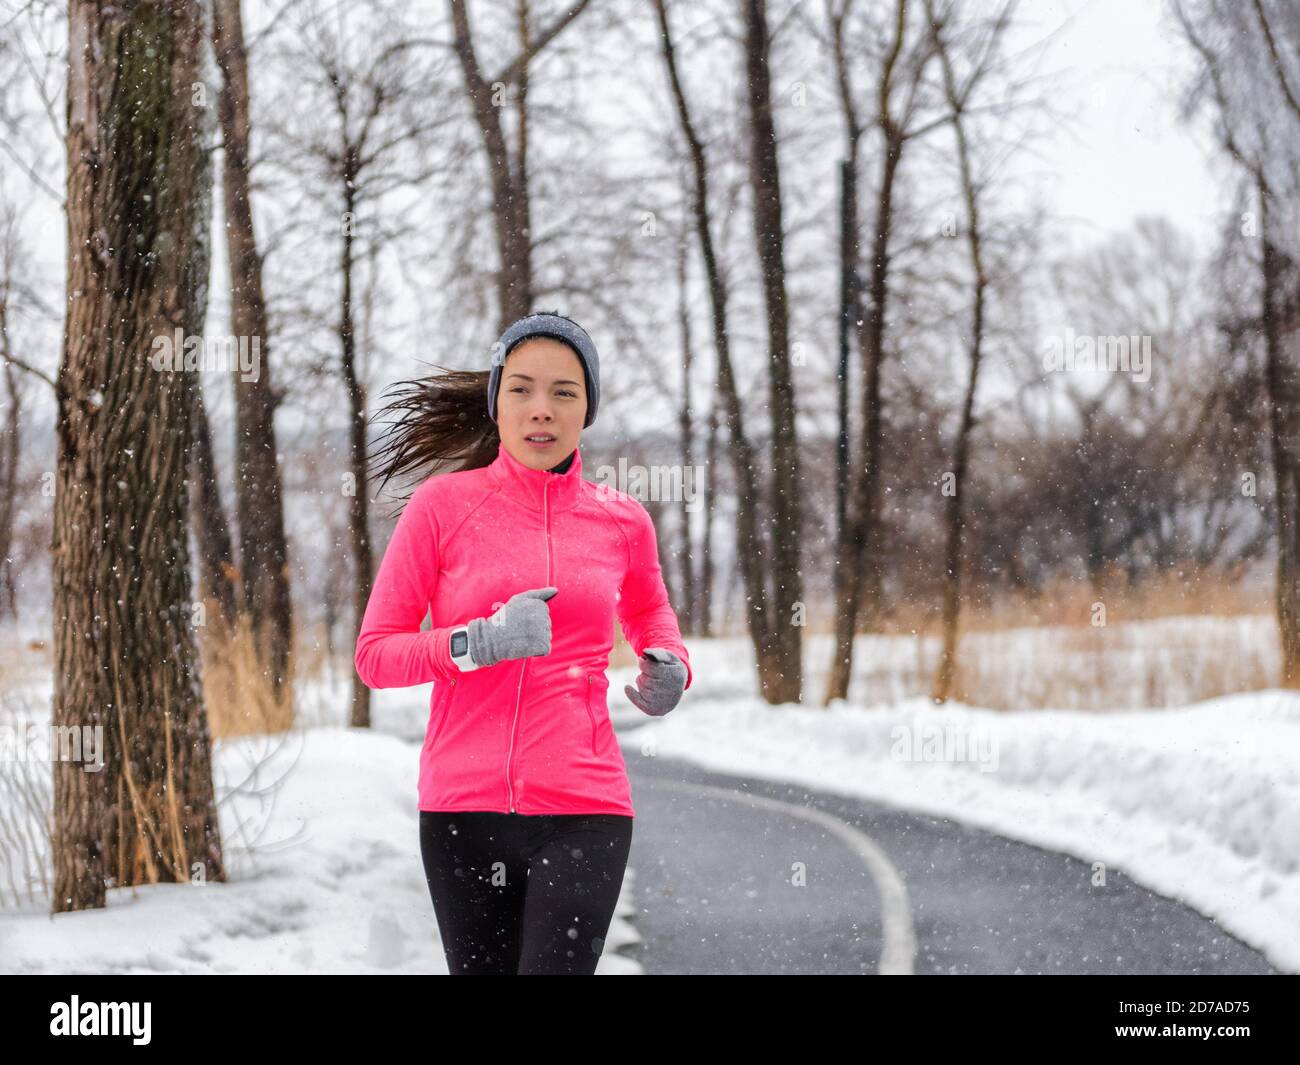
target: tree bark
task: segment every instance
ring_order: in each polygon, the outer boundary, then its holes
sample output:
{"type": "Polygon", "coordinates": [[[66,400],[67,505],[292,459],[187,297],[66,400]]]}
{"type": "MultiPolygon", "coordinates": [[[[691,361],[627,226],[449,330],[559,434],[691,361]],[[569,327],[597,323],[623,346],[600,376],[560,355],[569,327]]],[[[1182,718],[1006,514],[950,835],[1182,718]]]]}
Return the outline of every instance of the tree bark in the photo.
{"type": "Polygon", "coordinates": [[[754,233],[762,274],[768,334],[769,401],[772,433],[773,488],[772,499],[772,565],[774,621],[768,653],[760,663],[760,680],[765,698],[774,703],[800,702],[802,690],[803,587],[801,557],[801,479],[789,345],[788,307],[785,286],[784,241],[777,146],[770,95],[769,38],[764,0],[747,0],[745,44],[751,140],[750,167],[753,196],[754,233]]]}
{"type": "Polygon", "coordinates": [[[170,341],[191,315],[199,121],[191,101],[202,37],[198,5],[180,0],[155,0],[124,8],[94,0],[72,0],[69,9],[67,108],[67,311],[57,389],[58,456],[52,549],[55,619],[53,725],[87,739],[100,729],[104,765],[64,760],[54,761],[54,912],[103,906],[110,885],[225,879],[211,771],[211,750],[192,623],[186,479],[193,371],[158,370],[150,361],[158,337],[170,341]]]}

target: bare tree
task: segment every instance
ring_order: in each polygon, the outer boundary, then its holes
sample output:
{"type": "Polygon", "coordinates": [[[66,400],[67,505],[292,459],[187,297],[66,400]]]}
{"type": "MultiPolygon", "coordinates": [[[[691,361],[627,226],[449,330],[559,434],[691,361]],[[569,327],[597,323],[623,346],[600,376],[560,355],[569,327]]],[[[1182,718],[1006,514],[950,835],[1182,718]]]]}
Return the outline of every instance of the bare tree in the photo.
{"type": "Polygon", "coordinates": [[[710,163],[689,103],[664,0],[655,0],[662,53],[677,118],[690,160],[692,220],[700,252],[709,299],[717,373],[717,401],[725,427],[728,452],[735,482],[736,516],[736,552],[747,623],[765,697],[780,702],[774,668],[779,625],[772,588],[774,563],[759,524],[759,484],[756,470],[757,452],[746,434],[742,401],[731,356],[727,285],[721,265],[710,198],[710,163]]]}
{"type": "Polygon", "coordinates": [[[1261,288],[1258,321],[1266,356],[1266,385],[1270,415],[1277,538],[1277,608],[1282,649],[1282,684],[1300,688],[1300,297],[1300,153],[1295,146],[1300,138],[1300,64],[1297,60],[1300,26],[1292,5],[1256,1],[1249,4],[1231,4],[1215,0],[1175,1],[1172,11],[1200,60],[1199,76],[1191,88],[1189,106],[1208,105],[1215,115],[1217,135],[1224,150],[1248,174],[1257,197],[1261,288]]]}
{"type": "Polygon", "coordinates": [[[269,325],[263,283],[263,266],[255,234],[250,193],[251,108],[246,50],[240,0],[213,0],[212,40],[223,81],[218,105],[222,132],[224,212],[231,283],[231,323],[234,336],[250,344],[256,339],[260,354],[257,374],[235,374],[235,493],[239,538],[241,608],[248,620],[258,660],[263,663],[272,701],[292,707],[292,612],[284,519],[282,478],[277,449],[274,416],[283,396],[272,385],[269,325]]]}
{"type": "Polygon", "coordinates": [[[538,32],[533,28],[529,0],[517,0],[518,52],[501,70],[485,74],[476,53],[466,0],[449,0],[455,36],[455,51],[463,72],[465,86],[486,152],[492,194],[499,269],[497,277],[498,307],[501,330],[533,309],[532,236],[529,181],[529,67],[538,54],[582,13],[591,0],[579,0],[538,32]],[[515,86],[515,145],[512,153],[502,119],[507,91],[515,86]]]}
{"type": "Polygon", "coordinates": [[[773,614],[767,645],[758,663],[763,696],[774,703],[799,702],[802,690],[803,575],[800,555],[802,492],[795,414],[796,408],[790,362],[789,328],[779,163],[771,99],[770,43],[765,0],[747,0],[745,11],[745,49],[751,143],[749,160],[753,195],[753,224],[766,310],[773,480],[771,533],[773,614]]]}
{"type": "Polygon", "coordinates": [[[953,685],[956,663],[957,636],[962,587],[963,544],[968,463],[974,417],[974,406],[985,342],[986,303],[990,280],[985,261],[981,213],[981,192],[986,182],[977,179],[967,111],[974,94],[990,68],[1016,2],[1009,0],[993,15],[986,30],[978,33],[975,63],[959,82],[949,35],[961,10],[951,1],[940,11],[933,0],[926,0],[927,21],[942,75],[944,99],[949,110],[956,148],[972,284],[967,380],[962,401],[945,512],[947,531],[944,558],[945,581],[942,615],[942,650],[931,696],[937,702],[946,701],[953,685]]]}
{"type": "MultiPolygon", "coordinates": [[[[886,351],[887,307],[890,289],[891,241],[894,224],[896,184],[906,146],[937,126],[943,119],[923,123],[918,120],[924,72],[933,54],[929,35],[909,27],[909,0],[895,0],[890,33],[881,53],[875,87],[874,123],[881,135],[872,242],[866,280],[854,285],[863,381],[862,418],[855,478],[851,482],[847,521],[839,528],[834,575],[835,629],[833,650],[824,702],[846,698],[852,669],[853,641],[861,614],[876,614],[881,600],[880,499],[883,415],[881,409],[882,365],[886,351]]],[[[848,158],[853,167],[863,130],[851,81],[847,37],[842,22],[834,28],[840,91],[848,134],[848,158]]],[[[846,211],[853,212],[856,204],[848,204],[846,211]]],[[[856,223],[849,217],[856,236],[856,223]]]]}
{"type": "Polygon", "coordinates": [[[3,362],[4,414],[0,427],[0,616],[17,616],[17,592],[15,580],[13,550],[17,512],[19,466],[22,455],[23,406],[25,385],[13,360],[16,356],[9,323],[12,309],[19,300],[22,289],[19,279],[24,253],[18,234],[16,212],[7,202],[0,204],[0,358],[3,362]]]}
{"type": "MultiPolygon", "coordinates": [[[[431,152],[454,116],[449,52],[431,49],[429,41],[412,32],[401,5],[370,2],[346,11],[364,18],[368,47],[359,49],[341,8],[334,19],[312,6],[300,8],[289,42],[276,54],[279,61],[304,75],[268,126],[276,166],[287,171],[300,188],[305,185],[313,202],[332,206],[298,221],[310,243],[337,239],[337,258],[330,289],[337,293],[332,310],[318,312],[328,320],[334,350],[323,360],[321,372],[336,375],[343,385],[348,418],[348,473],[344,488],[354,577],[350,588],[355,638],[372,588],[374,559],[370,527],[368,407],[366,352],[375,331],[361,328],[376,317],[374,308],[358,298],[360,265],[370,262],[369,300],[373,303],[380,252],[407,235],[419,235],[416,225],[393,207],[393,193],[415,189],[426,195],[438,192],[437,178],[454,172],[454,162],[431,152]],[[320,213],[325,213],[327,228],[322,235],[320,213]]],[[[353,671],[350,722],[353,727],[370,727],[370,692],[353,671]]]]}

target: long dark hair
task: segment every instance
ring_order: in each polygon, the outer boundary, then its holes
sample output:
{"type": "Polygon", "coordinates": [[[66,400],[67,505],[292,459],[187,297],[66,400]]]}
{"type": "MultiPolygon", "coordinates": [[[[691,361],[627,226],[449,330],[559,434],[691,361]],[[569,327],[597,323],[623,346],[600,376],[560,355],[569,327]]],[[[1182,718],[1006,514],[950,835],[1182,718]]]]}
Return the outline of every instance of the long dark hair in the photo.
{"type": "Polygon", "coordinates": [[[373,476],[380,476],[379,491],[395,476],[414,473],[416,485],[431,474],[484,467],[497,458],[500,440],[497,424],[488,414],[487,403],[488,370],[452,370],[434,365],[439,372],[422,378],[397,382],[384,393],[393,397],[378,413],[394,418],[372,459],[373,476]]]}

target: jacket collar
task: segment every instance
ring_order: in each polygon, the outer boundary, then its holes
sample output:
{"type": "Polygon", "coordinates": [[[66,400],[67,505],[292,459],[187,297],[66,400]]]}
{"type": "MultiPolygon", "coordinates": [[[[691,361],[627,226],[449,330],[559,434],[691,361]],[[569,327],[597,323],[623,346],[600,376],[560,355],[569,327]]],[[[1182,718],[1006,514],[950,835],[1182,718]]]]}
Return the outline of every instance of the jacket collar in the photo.
{"type": "Polygon", "coordinates": [[[569,509],[577,503],[582,485],[582,462],[580,448],[575,448],[573,460],[567,471],[556,473],[546,470],[536,470],[526,466],[511,454],[503,442],[499,442],[497,457],[486,468],[504,493],[531,509],[553,511],[569,509]]]}

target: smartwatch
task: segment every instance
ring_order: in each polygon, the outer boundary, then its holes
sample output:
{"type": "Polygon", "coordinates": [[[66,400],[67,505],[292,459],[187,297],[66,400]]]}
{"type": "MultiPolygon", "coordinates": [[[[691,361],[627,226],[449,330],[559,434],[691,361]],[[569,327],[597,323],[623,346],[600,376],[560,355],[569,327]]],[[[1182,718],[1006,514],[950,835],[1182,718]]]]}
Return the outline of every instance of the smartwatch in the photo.
{"type": "Polygon", "coordinates": [[[450,637],[450,656],[462,672],[467,672],[479,668],[470,655],[468,629],[468,625],[460,625],[451,630],[450,637]]]}

